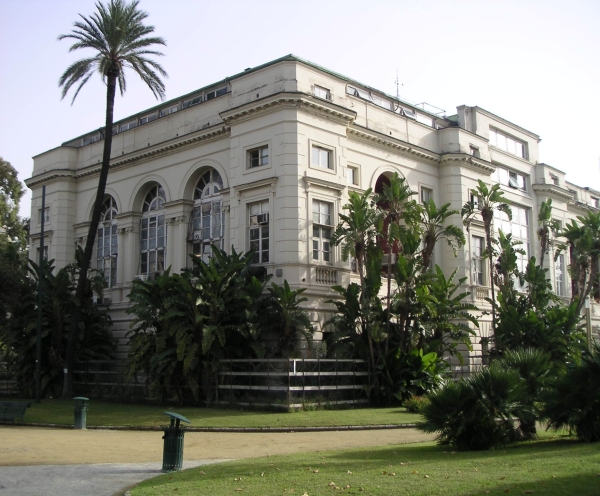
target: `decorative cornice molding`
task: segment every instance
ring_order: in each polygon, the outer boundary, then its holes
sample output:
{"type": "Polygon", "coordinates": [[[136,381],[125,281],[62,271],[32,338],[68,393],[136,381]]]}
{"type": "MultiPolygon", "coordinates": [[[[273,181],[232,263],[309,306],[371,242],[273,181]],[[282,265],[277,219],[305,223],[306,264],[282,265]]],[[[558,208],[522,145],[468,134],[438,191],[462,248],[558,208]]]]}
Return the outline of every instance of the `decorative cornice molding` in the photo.
{"type": "Polygon", "coordinates": [[[232,188],[235,195],[239,198],[243,192],[250,190],[259,188],[267,186],[274,189],[279,178],[274,176],[264,179],[241,185],[235,186],[232,188]]]}
{"type": "Polygon", "coordinates": [[[337,195],[341,197],[342,193],[346,187],[345,185],[321,179],[314,177],[306,176],[305,174],[304,178],[305,185],[305,190],[308,191],[314,186],[330,190],[336,191],[337,195]]]}
{"type": "Polygon", "coordinates": [[[568,191],[561,188],[555,185],[551,184],[533,184],[532,188],[537,194],[542,193],[547,196],[552,197],[556,199],[563,200],[570,202],[573,200],[573,194],[568,191]]]}
{"type": "Polygon", "coordinates": [[[76,179],[76,171],[69,169],[55,169],[50,171],[39,174],[31,177],[24,180],[25,183],[30,189],[34,186],[36,186],[42,183],[46,184],[56,179],[62,179],[66,178],[71,179],[76,179]]]}
{"type": "Polygon", "coordinates": [[[463,153],[448,153],[441,156],[440,165],[446,166],[447,165],[459,165],[487,175],[490,175],[495,172],[496,168],[494,165],[490,163],[470,155],[463,153]]]}
{"type": "Polygon", "coordinates": [[[323,100],[317,100],[303,93],[296,93],[286,92],[270,96],[266,98],[245,104],[230,110],[224,111],[219,114],[225,123],[230,126],[234,123],[238,123],[282,108],[288,108],[311,111],[315,114],[335,120],[346,125],[351,122],[356,118],[356,112],[323,100]]]}
{"type": "MultiPolygon", "coordinates": [[[[186,148],[194,145],[200,142],[210,141],[214,139],[220,139],[225,135],[229,134],[230,128],[226,126],[222,126],[217,129],[207,129],[191,133],[179,138],[174,142],[172,141],[168,144],[158,145],[147,150],[142,151],[132,152],[123,158],[113,159],[110,165],[110,170],[126,166],[132,165],[143,160],[158,158],[186,148]]],[[[97,164],[77,172],[75,177],[78,179],[99,173],[101,166],[97,164]]]]}
{"type": "Polygon", "coordinates": [[[435,164],[439,164],[440,159],[439,155],[431,153],[397,139],[387,136],[376,131],[353,124],[347,128],[347,134],[387,148],[391,148],[405,154],[427,160],[435,164]]]}
{"type": "Polygon", "coordinates": [[[586,213],[592,210],[589,206],[581,202],[577,201],[569,201],[568,204],[568,208],[574,210],[576,210],[583,213],[586,213]]]}

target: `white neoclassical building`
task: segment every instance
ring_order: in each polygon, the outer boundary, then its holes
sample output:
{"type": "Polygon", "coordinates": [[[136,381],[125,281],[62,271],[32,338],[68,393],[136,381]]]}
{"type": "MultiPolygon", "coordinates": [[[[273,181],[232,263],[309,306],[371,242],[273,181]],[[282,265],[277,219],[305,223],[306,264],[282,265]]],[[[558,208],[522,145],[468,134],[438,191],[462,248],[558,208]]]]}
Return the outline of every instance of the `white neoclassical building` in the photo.
{"type": "MultiPolygon", "coordinates": [[[[497,226],[523,241],[526,251],[539,257],[536,231],[538,208],[546,198],[553,198],[553,216],[563,224],[590,209],[599,209],[600,193],[565,182],[565,172],[538,161],[539,136],[479,107],[458,106],[456,115],[447,116],[430,107],[413,105],[289,54],[119,121],[114,126],[111,165],[102,220],[96,245],[95,266],[104,271],[107,286],[104,301],[112,314],[115,332],[122,340],[128,327],[127,298],[133,278],[150,278],[170,265],[175,272],[190,264],[190,254],[206,257],[212,244],[241,251],[256,249],[255,258],[279,284],[286,278],[293,287],[307,287],[312,320],[320,326],[332,312],[323,302],[331,296],[331,284],[347,284],[355,277],[350,262],[342,262],[339,248],[330,246],[329,239],[350,190],[375,189],[379,176],[399,172],[423,200],[433,198],[438,205],[448,203],[460,210],[478,180],[500,183],[513,210],[513,221],[497,218],[497,226]]],[[[32,190],[31,257],[37,255],[42,214],[46,217],[45,244],[58,269],[74,259],[76,243],[83,244],[91,216],[102,155],[102,132],[87,133],[35,157],[33,175],[25,182],[32,190]],[[41,212],[42,185],[46,185],[46,210],[41,212]]],[[[435,261],[448,273],[458,267],[459,275],[468,277],[472,300],[484,309],[489,289],[489,275],[482,260],[483,226],[474,224],[457,258],[447,246],[436,248],[435,261]]],[[[545,258],[557,294],[568,297],[571,289],[563,255],[554,263],[551,256],[545,258]]],[[[483,321],[478,332],[485,337],[489,332],[489,323],[483,321]]],[[[592,317],[600,319],[600,306],[592,302],[592,317]]]]}

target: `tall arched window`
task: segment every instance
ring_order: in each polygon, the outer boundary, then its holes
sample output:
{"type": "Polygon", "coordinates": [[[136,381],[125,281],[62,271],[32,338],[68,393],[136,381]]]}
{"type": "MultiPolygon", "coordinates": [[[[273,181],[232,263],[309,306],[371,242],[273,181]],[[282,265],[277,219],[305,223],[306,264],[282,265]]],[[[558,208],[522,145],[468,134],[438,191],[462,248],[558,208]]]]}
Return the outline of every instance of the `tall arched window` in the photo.
{"type": "Polygon", "coordinates": [[[152,275],[165,270],[165,257],[167,238],[167,229],[165,223],[164,210],[163,203],[166,201],[164,189],[159,185],[152,188],[145,198],[142,211],[141,230],[141,274],[146,275],[152,275]]]}
{"type": "Polygon", "coordinates": [[[117,269],[118,244],[117,235],[117,223],[116,216],[118,212],[115,200],[111,197],[108,197],[103,204],[97,236],[97,269],[104,275],[105,287],[111,287],[116,283],[117,269]]]}
{"type": "Polygon", "coordinates": [[[192,253],[207,262],[212,253],[211,244],[223,250],[224,242],[224,216],[221,192],[224,184],[219,173],[215,169],[210,169],[201,176],[194,190],[194,206],[189,239],[192,243],[192,253]]]}

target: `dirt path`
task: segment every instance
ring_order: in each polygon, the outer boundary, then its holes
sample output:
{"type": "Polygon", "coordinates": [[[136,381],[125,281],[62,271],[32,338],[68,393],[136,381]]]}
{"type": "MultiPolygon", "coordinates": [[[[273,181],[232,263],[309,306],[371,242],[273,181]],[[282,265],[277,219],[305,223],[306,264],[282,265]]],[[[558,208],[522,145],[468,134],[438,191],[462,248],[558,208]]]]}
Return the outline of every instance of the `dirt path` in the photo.
{"type": "MultiPolygon", "coordinates": [[[[20,427],[0,427],[0,466],[19,465],[76,464],[121,463],[153,462],[162,461],[162,433],[144,431],[78,430],[20,427]]],[[[248,458],[271,455],[417,442],[434,438],[414,429],[395,429],[391,430],[307,432],[287,433],[210,433],[188,432],[185,436],[184,460],[204,460],[248,458]]]]}

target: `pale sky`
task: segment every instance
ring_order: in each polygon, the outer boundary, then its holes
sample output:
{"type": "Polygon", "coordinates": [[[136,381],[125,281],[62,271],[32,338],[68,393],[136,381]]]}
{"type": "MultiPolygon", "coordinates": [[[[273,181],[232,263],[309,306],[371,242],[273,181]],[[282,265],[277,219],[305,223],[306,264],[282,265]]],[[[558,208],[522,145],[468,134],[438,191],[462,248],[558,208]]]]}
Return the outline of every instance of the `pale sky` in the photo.
{"type": "MultiPolygon", "coordinates": [[[[600,0],[504,0],[495,2],[482,0],[331,0],[277,1],[267,0],[214,2],[189,0],[140,0],[140,7],[150,14],[147,20],[168,43],[160,62],[171,76],[165,81],[168,100],[290,53],[395,96],[398,70],[401,98],[412,103],[426,102],[454,114],[458,105],[477,105],[541,136],[540,160],[566,172],[570,182],[600,190],[600,0]]],[[[21,181],[31,176],[33,164],[32,157],[104,124],[105,89],[98,75],[88,82],[71,107],[71,95],[61,102],[57,79],[71,63],[91,53],[81,50],[69,54],[69,40],[57,41],[57,35],[69,33],[79,14],[89,15],[95,11],[94,0],[0,0],[0,96],[3,110],[0,117],[0,155],[18,170],[21,181]]],[[[115,121],[157,104],[149,90],[130,72],[126,95],[115,102],[115,121]]],[[[29,189],[21,204],[21,216],[30,215],[29,189]]]]}

